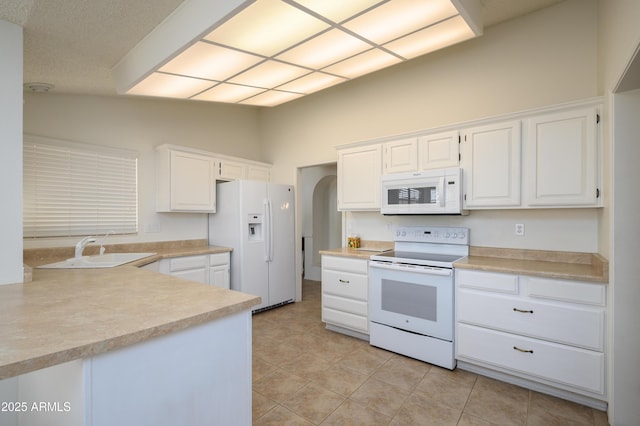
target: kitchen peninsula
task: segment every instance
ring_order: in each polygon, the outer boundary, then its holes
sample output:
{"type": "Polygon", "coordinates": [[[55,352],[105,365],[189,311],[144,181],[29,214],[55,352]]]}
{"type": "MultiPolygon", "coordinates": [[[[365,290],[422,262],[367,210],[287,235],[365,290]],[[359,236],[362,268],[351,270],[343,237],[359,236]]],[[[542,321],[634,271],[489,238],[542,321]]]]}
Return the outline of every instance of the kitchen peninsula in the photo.
{"type": "Polygon", "coordinates": [[[129,265],[104,269],[34,270],[32,282],[0,286],[0,398],[7,405],[0,414],[0,424],[20,424],[46,420],[46,424],[63,425],[152,424],[156,425],[203,424],[212,419],[223,424],[248,424],[251,420],[251,308],[261,300],[255,296],[192,282],[129,265]],[[42,402],[46,410],[36,410],[42,402]]]}

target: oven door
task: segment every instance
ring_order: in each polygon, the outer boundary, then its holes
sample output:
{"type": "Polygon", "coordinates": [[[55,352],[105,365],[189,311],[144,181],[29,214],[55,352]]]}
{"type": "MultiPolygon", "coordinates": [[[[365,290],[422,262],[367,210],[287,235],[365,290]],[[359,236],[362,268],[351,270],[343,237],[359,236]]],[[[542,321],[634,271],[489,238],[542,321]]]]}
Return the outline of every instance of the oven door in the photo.
{"type": "Polygon", "coordinates": [[[453,269],[400,264],[385,262],[369,261],[369,311],[370,321],[408,331],[449,341],[453,341],[454,303],[453,269]]]}

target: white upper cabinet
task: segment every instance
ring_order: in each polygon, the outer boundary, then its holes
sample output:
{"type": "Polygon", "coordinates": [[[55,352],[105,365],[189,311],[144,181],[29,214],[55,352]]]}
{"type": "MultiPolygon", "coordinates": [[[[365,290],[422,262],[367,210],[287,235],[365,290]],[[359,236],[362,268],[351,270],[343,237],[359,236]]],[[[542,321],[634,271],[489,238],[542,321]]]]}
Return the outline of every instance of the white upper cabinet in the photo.
{"type": "Polygon", "coordinates": [[[436,168],[457,167],[459,164],[459,151],[460,141],[459,130],[431,134],[422,136],[418,138],[418,169],[423,170],[436,168]]]}
{"type": "Polygon", "coordinates": [[[338,210],[379,210],[380,206],[382,149],[380,144],[375,144],[351,148],[339,149],[338,154],[338,210]]]}
{"type": "Polygon", "coordinates": [[[479,207],[483,208],[518,207],[521,203],[520,185],[521,169],[521,124],[519,120],[515,120],[470,128],[463,132],[461,155],[461,165],[463,169],[464,193],[464,207],[469,209],[479,207]]]}
{"type": "Polygon", "coordinates": [[[247,160],[222,157],[218,156],[217,161],[218,166],[217,173],[217,179],[219,180],[228,181],[242,179],[256,180],[269,182],[270,176],[270,165],[263,163],[257,163],[247,160]]]}
{"type": "Polygon", "coordinates": [[[246,166],[244,163],[227,159],[218,159],[218,170],[217,179],[222,180],[233,180],[244,179],[246,174],[246,166]]]}
{"type": "Polygon", "coordinates": [[[162,146],[156,150],[156,212],[201,212],[212,213],[216,211],[215,161],[213,157],[192,152],[188,152],[162,146]]]}
{"type": "Polygon", "coordinates": [[[601,202],[599,198],[597,108],[589,107],[531,117],[528,121],[528,131],[525,156],[527,205],[532,207],[559,206],[596,206],[601,202]]]}
{"type": "Polygon", "coordinates": [[[264,166],[256,164],[248,163],[246,171],[246,179],[253,180],[263,181],[268,182],[270,181],[270,166],[264,165],[264,166]]]}
{"type": "Polygon", "coordinates": [[[383,174],[417,171],[418,165],[417,151],[418,147],[417,137],[393,141],[382,143],[383,155],[383,174]]]}

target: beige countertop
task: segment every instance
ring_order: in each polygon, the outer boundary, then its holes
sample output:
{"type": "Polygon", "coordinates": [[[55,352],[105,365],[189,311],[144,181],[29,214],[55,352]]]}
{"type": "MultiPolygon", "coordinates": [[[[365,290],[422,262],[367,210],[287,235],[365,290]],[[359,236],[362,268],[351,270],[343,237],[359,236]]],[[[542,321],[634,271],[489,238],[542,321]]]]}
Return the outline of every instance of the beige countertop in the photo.
{"type": "MultiPolygon", "coordinates": [[[[0,379],[15,376],[72,360],[92,356],[217,319],[234,313],[250,309],[259,303],[260,297],[197,283],[150,271],[129,264],[114,268],[92,269],[34,269],[32,283],[0,285],[0,379]]],[[[181,248],[156,247],[156,260],[161,258],[231,251],[227,248],[187,245],[181,248]]],[[[43,258],[33,266],[57,260],[43,258]]],[[[142,251],[135,244],[128,251],[142,251]]],[[[25,264],[29,260],[25,254],[25,264]]]]}
{"type": "MultiPolygon", "coordinates": [[[[461,269],[471,269],[516,274],[520,274],[560,279],[602,283],[608,283],[608,261],[598,254],[589,253],[566,252],[535,250],[477,247],[471,246],[469,256],[455,262],[453,267],[461,269]]],[[[319,251],[319,254],[367,259],[377,252],[393,249],[393,242],[363,242],[363,248],[355,249],[346,247],[319,251]]]]}
{"type": "Polygon", "coordinates": [[[520,274],[550,278],[602,283],[608,283],[608,261],[600,255],[593,253],[560,252],[552,251],[470,247],[470,255],[454,263],[454,268],[469,269],[516,274],[520,274]]]}
{"type": "Polygon", "coordinates": [[[321,250],[318,252],[322,255],[327,255],[357,258],[368,260],[371,255],[385,251],[392,250],[394,246],[394,242],[378,241],[361,241],[361,248],[352,248],[346,247],[331,249],[321,250]]]}

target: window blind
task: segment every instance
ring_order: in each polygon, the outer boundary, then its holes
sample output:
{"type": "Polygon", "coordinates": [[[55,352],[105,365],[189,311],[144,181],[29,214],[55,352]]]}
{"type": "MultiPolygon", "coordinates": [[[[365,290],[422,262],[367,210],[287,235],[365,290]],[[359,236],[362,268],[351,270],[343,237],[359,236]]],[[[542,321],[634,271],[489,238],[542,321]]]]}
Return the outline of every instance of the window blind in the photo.
{"type": "Polygon", "coordinates": [[[78,144],[25,136],[23,156],[23,228],[24,238],[79,236],[105,234],[110,231],[117,234],[129,234],[137,232],[138,215],[137,206],[137,159],[134,153],[109,149],[91,145],[78,144]]]}

